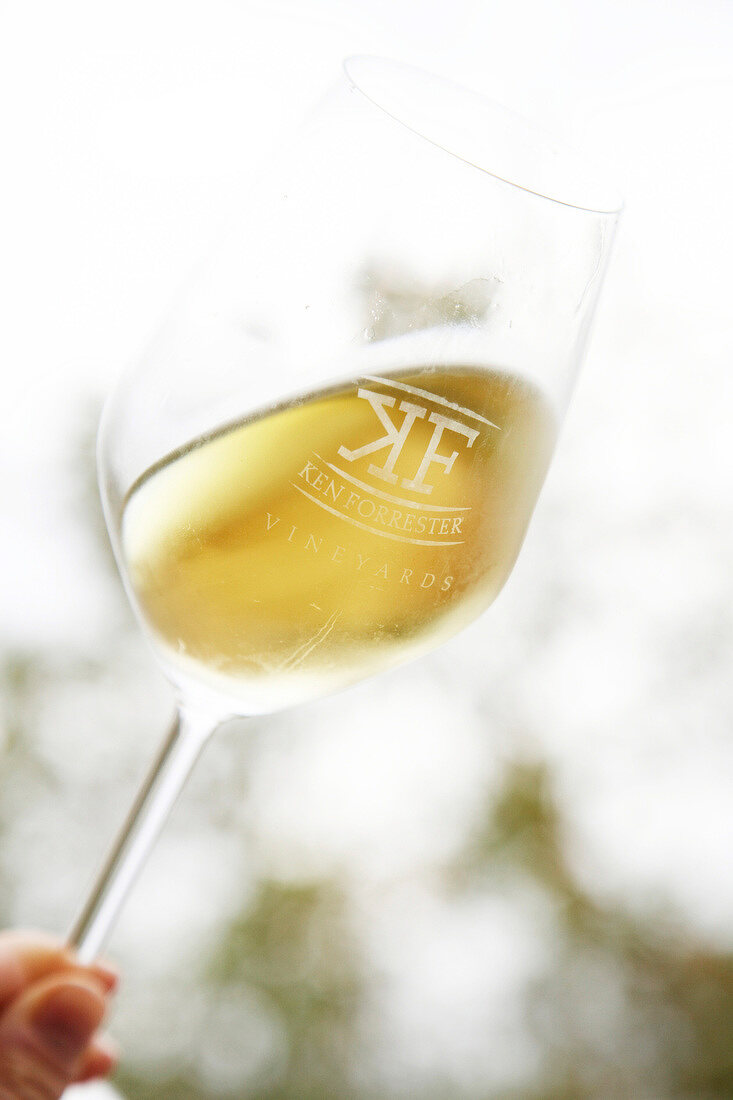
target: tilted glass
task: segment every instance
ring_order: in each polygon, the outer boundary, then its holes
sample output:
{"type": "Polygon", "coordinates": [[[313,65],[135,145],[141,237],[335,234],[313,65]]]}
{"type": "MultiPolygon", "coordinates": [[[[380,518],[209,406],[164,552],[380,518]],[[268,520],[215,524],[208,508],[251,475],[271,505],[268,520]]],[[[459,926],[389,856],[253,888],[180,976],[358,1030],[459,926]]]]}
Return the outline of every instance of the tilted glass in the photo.
{"type": "Polygon", "coordinates": [[[379,59],[354,58],[338,84],[247,196],[242,223],[191,283],[139,364],[122,380],[107,405],[100,434],[99,468],[107,521],[124,581],[143,628],[179,696],[180,714],[72,936],[88,955],[97,949],[202,743],[220,721],[233,714],[267,713],[332,691],[427,651],[462,628],[494,600],[512,569],[548,466],[606,266],[619,205],[586,167],[519,118],[446,81],[379,59]]]}

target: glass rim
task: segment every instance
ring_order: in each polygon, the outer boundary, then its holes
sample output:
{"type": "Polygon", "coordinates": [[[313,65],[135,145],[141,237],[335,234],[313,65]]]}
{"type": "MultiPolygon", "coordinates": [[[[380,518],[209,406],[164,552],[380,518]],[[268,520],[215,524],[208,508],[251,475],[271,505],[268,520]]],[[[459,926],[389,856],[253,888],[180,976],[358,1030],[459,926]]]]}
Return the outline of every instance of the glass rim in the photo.
{"type": "Polygon", "coordinates": [[[602,216],[616,216],[623,210],[623,199],[614,186],[606,182],[604,171],[585,155],[518,112],[449,78],[437,75],[416,66],[375,55],[356,54],[343,59],[343,71],[352,88],[379,110],[417,136],[461,161],[511,187],[562,206],[602,216]],[[491,121],[497,137],[507,146],[506,122],[511,122],[515,155],[524,156],[530,151],[536,154],[542,150],[573,170],[573,183],[557,182],[557,176],[546,181],[548,161],[544,161],[544,177],[538,157],[530,167],[512,169],[509,163],[503,170],[498,163],[492,168],[483,159],[462,151],[441,136],[439,124],[432,128],[430,123],[421,124],[408,108],[400,107],[399,94],[406,83],[432,91],[441,105],[449,99],[471,107],[486,125],[486,131],[473,133],[483,144],[491,135],[491,121]],[[595,200],[582,197],[583,187],[599,194],[595,200]],[[397,88],[397,94],[390,96],[389,79],[397,88]],[[531,182],[533,172],[538,173],[537,182],[531,182]],[[522,182],[525,170],[529,176],[522,182]],[[519,136],[524,137],[524,148],[519,136]],[[576,182],[582,175],[583,183],[576,182]]]}

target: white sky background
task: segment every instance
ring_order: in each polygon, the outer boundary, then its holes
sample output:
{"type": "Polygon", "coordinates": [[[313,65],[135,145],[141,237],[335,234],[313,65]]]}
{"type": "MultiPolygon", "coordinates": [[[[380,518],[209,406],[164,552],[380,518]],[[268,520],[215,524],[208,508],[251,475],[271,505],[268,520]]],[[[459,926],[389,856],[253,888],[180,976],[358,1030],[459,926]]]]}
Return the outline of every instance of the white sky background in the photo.
{"type": "MultiPolygon", "coordinates": [[[[243,178],[336,76],[343,54],[370,50],[414,61],[463,81],[575,138],[608,163],[628,201],[621,238],[598,329],[595,356],[633,326],[644,326],[661,370],[660,339],[678,360],[654,404],[711,412],[691,389],[702,343],[710,356],[730,345],[728,248],[733,222],[730,205],[733,8],[729,3],[588,3],[390,2],[153,3],[0,4],[0,130],[4,168],[0,182],[0,364],[4,387],[3,468],[17,470],[3,485],[5,515],[10,517],[3,549],[23,565],[24,582],[10,586],[0,625],[3,635],[27,641],[52,629],[67,642],[71,618],[81,632],[96,609],[75,584],[73,557],[49,556],[49,540],[68,535],[68,516],[47,475],[89,395],[101,396],[144,343],[181,280],[238,207],[243,178]],[[683,364],[679,329],[699,344],[683,364]]],[[[612,388],[612,377],[595,378],[592,358],[585,386],[612,388]]]]}
{"type": "MultiPolygon", "coordinates": [[[[608,165],[628,203],[584,372],[528,545],[507,591],[483,623],[449,648],[442,669],[480,643],[511,646],[512,629],[546,578],[547,538],[565,515],[564,536],[549,549],[570,561],[566,581],[582,609],[528,670],[524,712],[543,730],[541,750],[555,761],[573,822],[578,866],[599,891],[660,892],[718,942],[732,937],[730,692],[733,519],[731,243],[733,239],[733,4],[708,0],[559,0],[449,0],[309,0],[273,3],[220,2],[0,3],[0,375],[2,379],[0,640],[6,645],[58,644],[83,649],[110,611],[97,589],[68,474],[69,452],[90,408],[142,346],[181,281],[230,217],[240,215],[241,181],[338,74],[343,55],[371,51],[417,63],[479,89],[576,140],[608,165]]],[[[366,850],[374,836],[363,796],[333,783],[336,728],[350,708],[334,701],[322,707],[325,754],[299,761],[314,790],[328,792],[322,821],[309,817],[313,850],[333,842],[332,814],[342,813],[341,842],[366,850]]],[[[424,757],[412,786],[439,791],[438,776],[459,798],[471,762],[450,769],[450,754],[436,729],[405,756],[424,757]]],[[[299,790],[295,770],[289,786],[261,789],[262,814],[272,814],[274,834],[290,813],[296,830],[299,790]]],[[[400,832],[403,785],[386,757],[390,778],[378,828],[400,832]]],[[[490,690],[476,658],[457,682],[467,695],[490,690]]],[[[378,751],[365,770],[376,791],[381,764],[378,751]]],[[[420,710],[448,715],[448,693],[420,710]]],[[[347,744],[363,748],[369,731],[357,731],[347,744]]],[[[413,686],[428,690],[426,673],[415,673],[413,686]]]]}
{"type": "MultiPolygon", "coordinates": [[[[19,522],[6,531],[4,551],[23,561],[24,584],[12,585],[0,630],[21,641],[53,629],[68,642],[71,613],[81,631],[93,611],[69,576],[72,560],[49,559],[47,538],[59,538],[68,521],[62,501],[50,499],[48,473],[90,393],[100,397],[144,343],[180,282],[230,216],[238,216],[241,183],[278,137],[334,79],[344,53],[370,51],[401,57],[455,77],[583,142],[612,167],[628,205],[595,347],[602,347],[617,325],[643,325],[679,356],[678,324],[710,344],[725,333],[731,287],[727,250],[733,219],[730,206],[733,7],[726,3],[428,3],[406,2],[164,3],[0,4],[0,129],[4,167],[0,184],[0,298],[3,316],[0,355],[7,418],[0,443],[4,469],[19,469],[3,486],[4,505],[19,522]]],[[[676,386],[692,385],[692,361],[674,369],[676,386]]],[[[689,407],[690,392],[680,388],[677,407],[689,407]]],[[[609,376],[586,385],[613,386],[609,376]]]]}

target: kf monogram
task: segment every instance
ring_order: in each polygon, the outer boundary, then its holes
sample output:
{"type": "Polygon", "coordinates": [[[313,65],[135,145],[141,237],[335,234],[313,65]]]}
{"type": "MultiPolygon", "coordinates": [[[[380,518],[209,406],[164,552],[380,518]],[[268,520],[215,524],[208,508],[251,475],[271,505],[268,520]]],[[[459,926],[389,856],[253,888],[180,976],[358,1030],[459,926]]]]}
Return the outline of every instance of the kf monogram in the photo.
{"type": "MultiPolygon", "coordinates": [[[[400,400],[398,408],[404,415],[401,425],[397,427],[387,410],[396,406],[396,398],[359,387],[358,397],[368,401],[386,432],[383,436],[355,450],[350,450],[343,446],[339,447],[338,455],[351,462],[388,447],[391,448],[382,467],[372,464],[367,468],[370,474],[394,486],[398,481],[394,468],[416,419],[425,419],[428,409],[406,400],[400,400]]],[[[445,430],[463,436],[467,441],[466,446],[471,449],[479,432],[455,420],[432,411],[426,418],[435,427],[414,478],[400,478],[400,484],[405,488],[419,493],[430,494],[434,486],[425,483],[425,477],[432,464],[442,465],[444,476],[449,474],[458,455],[456,450],[448,456],[437,451],[445,430]]]]}

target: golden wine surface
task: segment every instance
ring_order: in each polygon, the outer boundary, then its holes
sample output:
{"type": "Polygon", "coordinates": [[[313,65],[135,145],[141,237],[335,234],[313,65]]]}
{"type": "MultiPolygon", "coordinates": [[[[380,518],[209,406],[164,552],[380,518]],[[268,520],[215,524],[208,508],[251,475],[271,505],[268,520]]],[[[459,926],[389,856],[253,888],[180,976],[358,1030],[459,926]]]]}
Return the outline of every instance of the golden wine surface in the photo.
{"type": "Polygon", "coordinates": [[[128,495],[122,521],[122,552],[137,605],[174,680],[180,673],[239,703],[243,712],[267,711],[324,694],[432,648],[464,626],[493,601],[512,569],[547,467],[554,439],[554,418],[539,391],[526,381],[499,371],[460,366],[412,370],[361,379],[222,428],[165,458],[139,480],[128,495]]]}

